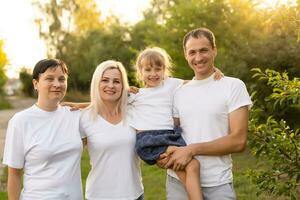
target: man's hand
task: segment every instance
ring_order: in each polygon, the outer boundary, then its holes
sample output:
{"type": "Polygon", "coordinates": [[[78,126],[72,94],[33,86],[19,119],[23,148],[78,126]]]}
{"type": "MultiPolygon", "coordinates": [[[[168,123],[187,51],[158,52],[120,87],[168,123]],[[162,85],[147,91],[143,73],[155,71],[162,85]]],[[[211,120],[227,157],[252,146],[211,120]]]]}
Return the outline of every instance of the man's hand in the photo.
{"type": "Polygon", "coordinates": [[[183,147],[178,147],[170,149],[168,153],[171,157],[165,166],[167,168],[171,168],[175,171],[183,170],[186,166],[192,159],[193,158],[192,153],[188,145],[183,147]]]}
{"type": "Polygon", "coordinates": [[[176,148],[179,148],[176,146],[169,146],[165,152],[161,154],[158,160],[157,161],[157,166],[164,169],[167,169],[166,165],[171,157],[172,153],[174,152],[176,148]]]}
{"type": "Polygon", "coordinates": [[[167,169],[165,166],[168,162],[170,158],[171,157],[166,154],[168,153],[165,153],[161,154],[159,159],[157,160],[156,165],[161,168],[163,169],[167,169]]]}

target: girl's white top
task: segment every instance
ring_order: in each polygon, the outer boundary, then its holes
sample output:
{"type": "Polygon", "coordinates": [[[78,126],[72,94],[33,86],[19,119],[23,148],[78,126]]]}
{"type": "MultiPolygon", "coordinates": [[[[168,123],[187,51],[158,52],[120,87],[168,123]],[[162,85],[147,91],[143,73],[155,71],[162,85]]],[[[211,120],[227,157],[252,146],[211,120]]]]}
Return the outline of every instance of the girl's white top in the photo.
{"type": "Polygon", "coordinates": [[[80,166],[80,161],[82,150],[82,143],[79,131],[79,127],[80,111],[70,111],[68,107],[58,107],[57,111],[49,112],[45,111],[34,105],[33,106],[16,114],[9,122],[6,136],[6,140],[4,152],[3,163],[10,167],[24,170],[23,184],[23,188],[20,199],[25,200],[82,200],[82,190],[80,166]]]}
{"type": "Polygon", "coordinates": [[[166,78],[161,85],[156,87],[150,88],[141,88],[137,94],[130,94],[129,101],[130,126],[137,130],[156,130],[173,129],[173,117],[172,113],[173,97],[174,93],[177,88],[183,84],[183,80],[174,78],[166,78]]]}
{"type": "Polygon", "coordinates": [[[139,160],[134,150],[136,138],[135,131],[127,124],[123,121],[117,124],[111,124],[99,115],[96,120],[92,119],[92,115],[88,109],[82,113],[80,124],[80,129],[83,138],[87,138],[87,145],[90,157],[91,169],[87,178],[86,185],[86,198],[89,200],[131,200],[136,199],[143,194],[143,190],[141,174],[139,166],[139,160]]]}

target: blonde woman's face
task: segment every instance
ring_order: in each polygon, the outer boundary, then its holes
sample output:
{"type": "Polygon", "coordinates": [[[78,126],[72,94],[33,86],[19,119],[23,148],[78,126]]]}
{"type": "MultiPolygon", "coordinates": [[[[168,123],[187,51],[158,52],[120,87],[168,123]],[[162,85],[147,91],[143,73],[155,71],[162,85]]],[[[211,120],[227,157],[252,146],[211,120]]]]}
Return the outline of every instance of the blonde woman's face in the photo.
{"type": "Polygon", "coordinates": [[[103,74],[103,75],[101,78],[99,86],[99,90],[100,96],[103,102],[118,102],[122,94],[122,91],[123,87],[121,74],[119,70],[117,69],[107,69],[103,74]]]}
{"type": "Polygon", "coordinates": [[[156,87],[160,85],[164,79],[165,73],[165,67],[156,65],[157,66],[151,66],[144,63],[142,59],[141,66],[141,77],[144,83],[146,88],[156,87]]]}

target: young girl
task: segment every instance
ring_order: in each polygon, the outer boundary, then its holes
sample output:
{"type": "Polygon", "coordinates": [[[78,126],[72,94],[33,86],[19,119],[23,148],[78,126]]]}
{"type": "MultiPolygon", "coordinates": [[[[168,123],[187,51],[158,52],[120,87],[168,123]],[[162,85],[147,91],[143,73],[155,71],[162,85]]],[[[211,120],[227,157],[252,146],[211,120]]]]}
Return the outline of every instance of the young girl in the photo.
{"type": "MultiPolygon", "coordinates": [[[[168,153],[169,150],[175,146],[184,146],[186,145],[181,135],[181,129],[177,126],[180,124],[174,124],[172,114],[172,107],[173,95],[175,91],[185,81],[178,79],[168,77],[171,68],[170,57],[163,49],[157,47],[144,49],[139,55],[136,62],[136,66],[138,78],[143,82],[144,88],[139,89],[139,92],[135,94],[130,93],[129,104],[131,105],[129,108],[130,118],[130,124],[137,132],[136,150],[141,159],[151,165],[156,163],[162,153],[168,153]]],[[[176,173],[184,185],[188,194],[190,200],[203,200],[199,178],[200,176],[199,163],[196,159],[192,159],[187,165],[183,171],[176,171],[176,173]]]]}

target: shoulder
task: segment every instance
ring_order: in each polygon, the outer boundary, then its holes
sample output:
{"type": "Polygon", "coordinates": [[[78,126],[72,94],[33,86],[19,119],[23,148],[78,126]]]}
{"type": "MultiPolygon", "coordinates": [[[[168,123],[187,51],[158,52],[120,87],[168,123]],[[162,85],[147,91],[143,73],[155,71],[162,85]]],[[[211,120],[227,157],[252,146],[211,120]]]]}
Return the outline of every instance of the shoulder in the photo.
{"type": "Polygon", "coordinates": [[[179,85],[183,84],[184,80],[178,78],[168,77],[165,79],[165,83],[174,84],[175,85],[179,85]]]}
{"type": "Polygon", "coordinates": [[[34,106],[32,106],[26,109],[16,113],[10,120],[10,123],[20,123],[24,121],[27,121],[35,112],[34,106]]]}
{"type": "Polygon", "coordinates": [[[220,84],[226,87],[232,88],[241,87],[245,87],[245,83],[242,80],[238,79],[239,78],[225,76],[225,77],[220,80],[219,79],[220,84]]]}
{"type": "Polygon", "coordinates": [[[71,107],[67,106],[62,106],[59,108],[61,112],[62,112],[66,115],[73,116],[80,116],[81,111],[79,110],[71,110],[71,107]]]}
{"type": "Polygon", "coordinates": [[[93,117],[92,109],[93,108],[89,107],[84,109],[80,112],[80,121],[83,122],[87,122],[91,121],[89,122],[93,121],[92,118],[93,118],[92,115],[93,117]]]}
{"type": "Polygon", "coordinates": [[[240,84],[244,82],[238,78],[226,76],[222,78],[218,81],[220,81],[228,84],[240,84]]]}

